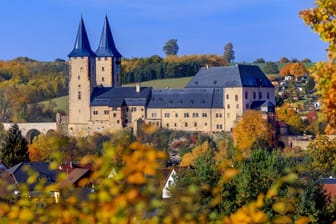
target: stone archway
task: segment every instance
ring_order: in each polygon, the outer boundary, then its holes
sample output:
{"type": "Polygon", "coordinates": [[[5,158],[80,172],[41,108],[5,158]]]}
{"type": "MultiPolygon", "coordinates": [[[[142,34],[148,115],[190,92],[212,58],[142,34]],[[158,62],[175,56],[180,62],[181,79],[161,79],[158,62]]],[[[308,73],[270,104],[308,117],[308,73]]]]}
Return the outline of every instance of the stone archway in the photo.
{"type": "Polygon", "coordinates": [[[56,133],[56,131],[52,129],[51,129],[47,131],[46,134],[47,137],[54,136],[56,133]]]}
{"type": "Polygon", "coordinates": [[[40,131],[36,129],[32,129],[28,131],[26,135],[26,140],[29,142],[27,143],[32,143],[33,139],[40,134],[40,131]]]}

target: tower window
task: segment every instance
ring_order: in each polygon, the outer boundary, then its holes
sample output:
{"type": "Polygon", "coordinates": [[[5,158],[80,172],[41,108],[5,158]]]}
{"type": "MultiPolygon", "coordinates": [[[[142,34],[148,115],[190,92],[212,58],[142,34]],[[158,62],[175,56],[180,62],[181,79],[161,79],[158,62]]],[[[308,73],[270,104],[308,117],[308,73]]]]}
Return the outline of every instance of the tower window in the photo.
{"type": "Polygon", "coordinates": [[[101,70],[104,71],[104,67],[102,67],[101,70]]]}
{"type": "Polygon", "coordinates": [[[81,93],[82,92],[78,91],[78,100],[81,100],[81,93]]]}
{"type": "Polygon", "coordinates": [[[78,74],[78,80],[80,80],[80,76],[78,74]]]}
{"type": "Polygon", "coordinates": [[[105,79],[103,78],[105,77],[102,77],[102,81],[103,83],[105,79]]]}
{"type": "Polygon", "coordinates": [[[226,99],[229,99],[229,94],[227,94],[226,97],[226,99]]]}

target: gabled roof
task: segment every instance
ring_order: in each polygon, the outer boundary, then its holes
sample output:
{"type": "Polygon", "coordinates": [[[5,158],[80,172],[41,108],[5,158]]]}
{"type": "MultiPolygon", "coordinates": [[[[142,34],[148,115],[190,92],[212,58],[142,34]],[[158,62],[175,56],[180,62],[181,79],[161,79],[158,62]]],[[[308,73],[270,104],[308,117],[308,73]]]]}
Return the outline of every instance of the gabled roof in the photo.
{"type": "MultiPolygon", "coordinates": [[[[152,90],[152,96],[148,104],[148,108],[211,108],[213,102],[214,88],[186,88],[184,89],[156,89],[152,90]]],[[[219,100],[216,104],[220,104],[219,100]]]]}
{"type": "Polygon", "coordinates": [[[135,87],[96,87],[92,93],[91,102],[91,106],[104,106],[117,107],[121,106],[125,104],[131,106],[145,106],[150,95],[151,91],[151,87],[141,87],[139,92],[137,92],[135,87]]]}
{"type": "Polygon", "coordinates": [[[42,178],[45,182],[45,186],[56,182],[57,174],[60,172],[57,170],[51,170],[49,167],[49,163],[45,162],[22,162],[12,167],[7,170],[8,173],[13,176],[17,184],[26,184],[31,172],[37,173],[38,175],[36,179],[33,183],[28,186],[30,190],[34,190],[35,187],[42,178]]]}
{"type": "Polygon", "coordinates": [[[268,79],[265,74],[261,71],[259,67],[254,65],[238,65],[234,66],[222,66],[216,67],[202,68],[193,78],[187,85],[186,88],[216,88],[239,87],[273,87],[272,83],[268,79]]]}
{"type": "Polygon", "coordinates": [[[81,18],[77,34],[74,47],[72,51],[70,52],[68,56],[71,57],[91,57],[95,56],[95,54],[92,50],[90,46],[90,45],[87,34],[83,19],[82,16],[81,18]]]}
{"type": "Polygon", "coordinates": [[[116,48],[112,34],[107,16],[106,15],[103,28],[99,45],[95,53],[98,57],[122,57],[118,50],[116,48]]]}
{"type": "Polygon", "coordinates": [[[67,177],[67,178],[60,182],[58,186],[61,188],[67,187],[74,184],[83,177],[87,173],[91,170],[83,168],[82,168],[74,168],[67,177]]]}

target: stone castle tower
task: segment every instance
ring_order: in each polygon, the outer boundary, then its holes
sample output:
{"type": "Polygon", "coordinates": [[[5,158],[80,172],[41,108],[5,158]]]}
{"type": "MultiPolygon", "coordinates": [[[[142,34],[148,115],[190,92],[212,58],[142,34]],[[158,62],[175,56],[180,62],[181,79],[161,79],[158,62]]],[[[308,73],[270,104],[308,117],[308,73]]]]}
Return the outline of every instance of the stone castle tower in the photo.
{"type": "Polygon", "coordinates": [[[120,87],[121,83],[121,55],[116,48],[108,20],[106,16],[99,45],[95,53],[92,50],[88,38],[83,18],[81,18],[73,50],[70,52],[69,57],[69,121],[68,128],[70,134],[75,133],[86,132],[91,121],[92,112],[90,108],[91,98],[93,91],[96,86],[105,87],[120,87]]]}

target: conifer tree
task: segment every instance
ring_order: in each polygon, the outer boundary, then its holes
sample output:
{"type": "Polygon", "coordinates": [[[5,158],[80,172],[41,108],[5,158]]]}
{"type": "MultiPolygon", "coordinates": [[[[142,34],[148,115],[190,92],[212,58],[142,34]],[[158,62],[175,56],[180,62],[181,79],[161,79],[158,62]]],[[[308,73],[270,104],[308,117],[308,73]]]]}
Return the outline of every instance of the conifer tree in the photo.
{"type": "Polygon", "coordinates": [[[29,161],[28,144],[25,138],[23,138],[20,130],[17,124],[15,124],[11,126],[11,127],[7,132],[4,138],[4,140],[2,144],[0,156],[1,161],[8,167],[14,166],[15,165],[21,162],[28,161],[29,161]]]}

